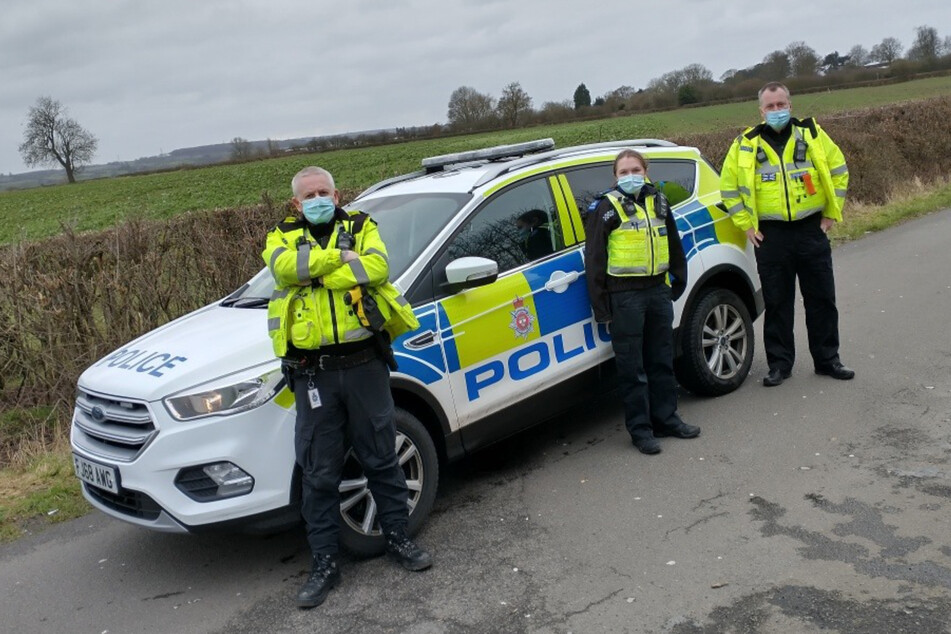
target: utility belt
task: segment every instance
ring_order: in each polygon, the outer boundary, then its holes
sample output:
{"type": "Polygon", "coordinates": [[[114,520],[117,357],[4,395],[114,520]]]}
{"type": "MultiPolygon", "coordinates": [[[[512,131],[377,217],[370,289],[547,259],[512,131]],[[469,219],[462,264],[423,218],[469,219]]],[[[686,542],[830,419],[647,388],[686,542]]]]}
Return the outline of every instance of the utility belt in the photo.
{"type": "Polygon", "coordinates": [[[282,358],[282,367],[299,371],[334,371],[350,369],[370,362],[376,359],[381,359],[380,354],[374,346],[370,346],[349,354],[332,354],[322,353],[318,350],[310,351],[296,351],[294,355],[282,358]]]}

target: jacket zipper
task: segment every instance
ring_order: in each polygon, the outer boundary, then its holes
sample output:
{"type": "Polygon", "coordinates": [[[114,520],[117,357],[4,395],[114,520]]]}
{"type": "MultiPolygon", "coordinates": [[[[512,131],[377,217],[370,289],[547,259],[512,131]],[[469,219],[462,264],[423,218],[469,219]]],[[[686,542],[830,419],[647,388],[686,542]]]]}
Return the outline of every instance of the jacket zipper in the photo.
{"type": "Polygon", "coordinates": [[[329,299],[329,303],[331,318],[334,342],[338,344],[340,343],[339,339],[338,328],[334,298],[332,289],[327,289],[329,299]]]}

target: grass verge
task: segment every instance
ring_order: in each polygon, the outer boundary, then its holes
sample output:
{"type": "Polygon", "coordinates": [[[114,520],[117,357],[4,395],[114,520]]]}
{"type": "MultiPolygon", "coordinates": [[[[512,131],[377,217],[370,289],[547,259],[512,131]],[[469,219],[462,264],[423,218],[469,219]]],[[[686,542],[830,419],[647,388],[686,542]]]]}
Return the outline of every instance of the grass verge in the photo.
{"type": "Polygon", "coordinates": [[[79,483],[74,474],[68,440],[62,437],[53,446],[29,459],[19,466],[11,466],[0,469],[0,543],[5,543],[42,530],[53,524],[70,520],[86,514],[91,508],[82,496],[79,483]]]}
{"type": "MultiPolygon", "coordinates": [[[[10,465],[0,469],[0,543],[8,542],[25,535],[35,533],[53,524],[79,517],[92,509],[81,495],[79,482],[74,476],[68,440],[68,421],[50,420],[56,417],[48,407],[29,411],[20,411],[0,418],[0,428],[7,442],[16,445],[10,465]],[[37,433],[37,426],[55,429],[52,440],[48,433],[37,433]],[[31,420],[35,424],[23,424],[31,420]]],[[[920,182],[909,182],[895,191],[889,202],[876,206],[848,202],[845,212],[845,221],[832,229],[831,236],[834,243],[847,242],[938,210],[951,208],[951,178],[927,187],[920,182]]]]}

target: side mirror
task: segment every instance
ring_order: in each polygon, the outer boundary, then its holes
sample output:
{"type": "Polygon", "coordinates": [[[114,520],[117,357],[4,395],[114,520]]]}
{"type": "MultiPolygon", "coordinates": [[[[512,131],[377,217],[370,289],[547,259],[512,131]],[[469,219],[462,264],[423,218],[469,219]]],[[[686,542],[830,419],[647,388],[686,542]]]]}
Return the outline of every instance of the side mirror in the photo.
{"type": "Polygon", "coordinates": [[[498,279],[498,264],[493,260],[481,257],[467,256],[451,261],[446,268],[446,281],[441,286],[451,295],[465,289],[490,284],[498,279]]]}

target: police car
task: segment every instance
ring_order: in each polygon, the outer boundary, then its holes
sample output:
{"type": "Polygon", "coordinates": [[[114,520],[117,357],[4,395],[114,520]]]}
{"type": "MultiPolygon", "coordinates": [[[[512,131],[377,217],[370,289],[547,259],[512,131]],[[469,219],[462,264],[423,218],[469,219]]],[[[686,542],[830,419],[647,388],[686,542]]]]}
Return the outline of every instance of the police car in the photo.
{"type": "MultiPolygon", "coordinates": [[[[421,170],[374,184],[348,206],[372,215],[388,248],[391,277],[413,306],[421,326],[393,342],[399,368],[390,379],[397,409],[397,451],[410,491],[410,531],[415,531],[430,511],[436,493],[439,466],[553,416],[608,384],[613,363],[609,331],[593,320],[585,285],[583,216],[593,199],[613,184],[612,163],[620,149],[632,147],[649,157],[649,177],[668,193],[688,260],[689,288],[675,304],[676,370],[681,385],[699,395],[723,395],[737,388],[747,376],[753,356],[753,321],[763,310],[751,245],[725,214],[719,198],[717,173],[696,149],[649,138],[556,149],[549,139],[423,159],[421,170]],[[523,219],[541,230],[527,248],[523,219]]],[[[226,527],[271,532],[299,520],[300,479],[293,452],[294,399],[284,383],[267,334],[266,305],[274,284],[265,268],[231,295],[144,335],[95,363],[80,376],[71,439],[76,473],[91,504],[111,516],[155,530],[184,532],[226,527]]],[[[341,487],[342,542],[354,552],[369,554],[383,549],[375,506],[358,462],[349,454],[341,487]]]]}

